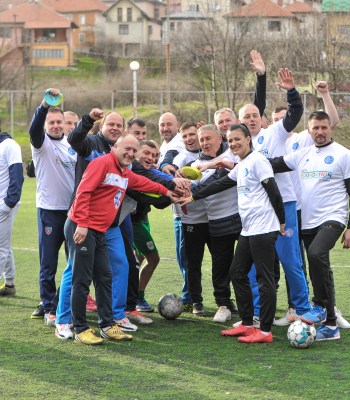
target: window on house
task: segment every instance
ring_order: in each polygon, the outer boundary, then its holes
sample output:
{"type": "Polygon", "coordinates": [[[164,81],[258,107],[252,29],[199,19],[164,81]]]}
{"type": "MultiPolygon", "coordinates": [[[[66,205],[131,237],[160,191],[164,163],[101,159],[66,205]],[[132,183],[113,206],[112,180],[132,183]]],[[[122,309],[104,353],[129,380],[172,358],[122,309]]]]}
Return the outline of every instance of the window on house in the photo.
{"type": "Polygon", "coordinates": [[[170,22],[170,31],[175,31],[175,22],[170,22]]]}
{"type": "Polygon", "coordinates": [[[159,19],[160,16],[160,12],[159,8],[155,8],[154,11],[154,18],[159,19]]]}
{"type": "Polygon", "coordinates": [[[220,5],[216,4],[218,3],[212,2],[207,4],[207,8],[208,12],[216,12],[220,10],[220,5]]]}
{"type": "Polygon", "coordinates": [[[123,20],[123,10],[122,8],[118,8],[117,11],[117,20],[118,22],[122,22],[123,20]]]}
{"type": "Polygon", "coordinates": [[[84,15],[79,15],[79,21],[80,25],[85,25],[86,23],[86,16],[84,15]]]}
{"type": "Polygon", "coordinates": [[[43,32],[43,37],[47,39],[52,39],[56,37],[56,29],[44,29],[43,32]]]}
{"type": "Polygon", "coordinates": [[[132,8],[127,8],[127,20],[128,22],[132,22],[132,8]]]}
{"type": "Polygon", "coordinates": [[[183,27],[183,25],[182,21],[178,21],[180,22],[177,22],[177,24],[176,28],[178,32],[181,32],[183,27]]]}
{"type": "Polygon", "coordinates": [[[68,20],[72,21],[73,17],[72,18],[72,14],[65,14],[65,16],[68,20]]]}
{"type": "Polygon", "coordinates": [[[246,34],[246,33],[250,32],[251,28],[250,26],[250,22],[246,21],[240,21],[238,25],[240,33],[242,34],[246,34]]]}
{"type": "Polygon", "coordinates": [[[199,4],[190,4],[189,6],[189,10],[192,11],[197,11],[198,13],[199,9],[199,4]]]}
{"type": "Polygon", "coordinates": [[[350,25],[339,25],[337,28],[339,34],[342,35],[350,35],[350,25]]]}
{"type": "Polygon", "coordinates": [[[280,32],[281,30],[281,22],[279,21],[268,21],[268,31],[273,32],[280,32]]]}
{"type": "Polygon", "coordinates": [[[153,31],[153,26],[152,25],[148,25],[148,34],[149,36],[152,35],[153,31]]]}
{"type": "Polygon", "coordinates": [[[85,43],[85,33],[79,33],[79,43],[85,43]]]}
{"type": "Polygon", "coordinates": [[[122,35],[128,35],[129,33],[129,25],[119,25],[119,34],[122,35]]]}
{"type": "Polygon", "coordinates": [[[64,50],[62,49],[34,49],[32,53],[32,58],[35,59],[49,59],[56,58],[56,59],[60,58],[64,58],[64,50]]]}
{"type": "Polygon", "coordinates": [[[3,38],[10,38],[12,35],[12,29],[7,27],[0,27],[0,37],[3,38]]]}

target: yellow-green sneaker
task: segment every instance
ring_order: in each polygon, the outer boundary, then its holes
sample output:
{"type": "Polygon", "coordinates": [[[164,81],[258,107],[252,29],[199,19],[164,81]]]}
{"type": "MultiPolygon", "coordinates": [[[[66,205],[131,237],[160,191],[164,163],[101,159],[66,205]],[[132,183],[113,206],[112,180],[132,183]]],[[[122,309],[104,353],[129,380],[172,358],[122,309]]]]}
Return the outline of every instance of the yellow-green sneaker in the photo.
{"type": "Polygon", "coordinates": [[[104,331],[105,330],[101,329],[100,332],[101,337],[106,339],[118,341],[131,341],[133,338],[133,336],[129,334],[124,333],[117,325],[113,325],[115,326],[112,326],[108,329],[104,331]]]}
{"type": "Polygon", "coordinates": [[[2,285],[0,288],[0,296],[12,296],[16,295],[16,290],[15,286],[2,285]]]}
{"type": "Polygon", "coordinates": [[[103,339],[98,337],[95,335],[93,330],[92,329],[88,329],[84,331],[77,334],[75,334],[75,341],[81,343],[88,345],[99,345],[103,343],[103,339]]]}

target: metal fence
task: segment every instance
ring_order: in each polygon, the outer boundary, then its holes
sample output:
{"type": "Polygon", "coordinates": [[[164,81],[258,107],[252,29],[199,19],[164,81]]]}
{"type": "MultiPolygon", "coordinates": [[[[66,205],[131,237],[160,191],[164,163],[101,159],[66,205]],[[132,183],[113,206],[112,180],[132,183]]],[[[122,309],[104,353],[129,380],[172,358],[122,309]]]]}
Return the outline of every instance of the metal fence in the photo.
{"type": "MultiPolygon", "coordinates": [[[[166,111],[171,111],[176,114],[180,123],[189,120],[203,120],[209,123],[213,123],[213,114],[217,108],[230,107],[237,111],[244,104],[252,102],[254,92],[219,92],[215,93],[207,91],[170,91],[170,97],[166,90],[148,91],[137,91],[137,115],[144,118],[149,122],[151,129],[157,130],[157,126],[159,115],[166,111]],[[171,102],[169,109],[168,101],[169,97],[171,102]],[[213,102],[216,96],[217,102],[213,102]]],[[[62,105],[63,110],[71,110],[80,115],[87,113],[94,107],[98,107],[104,110],[112,110],[126,109],[131,116],[133,112],[133,92],[129,90],[91,90],[63,88],[62,92],[64,96],[62,105]]],[[[44,90],[33,90],[29,91],[19,90],[0,91],[0,109],[1,129],[9,132],[15,137],[18,132],[26,131],[34,111],[41,102],[44,90]]],[[[350,93],[331,93],[341,119],[346,127],[350,124],[350,93]]],[[[305,130],[309,113],[323,107],[322,102],[310,93],[301,93],[305,110],[302,119],[298,128],[305,130]]],[[[268,116],[275,106],[286,105],[286,96],[284,92],[267,92],[267,100],[266,111],[268,116]]]]}

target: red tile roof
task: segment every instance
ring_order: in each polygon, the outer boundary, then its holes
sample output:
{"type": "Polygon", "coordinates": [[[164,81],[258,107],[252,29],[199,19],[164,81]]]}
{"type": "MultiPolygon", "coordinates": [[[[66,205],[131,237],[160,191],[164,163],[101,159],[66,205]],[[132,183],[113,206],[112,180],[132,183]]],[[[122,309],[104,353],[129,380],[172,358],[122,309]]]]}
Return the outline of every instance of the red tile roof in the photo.
{"type": "Polygon", "coordinates": [[[299,2],[298,1],[285,7],[283,9],[292,13],[314,13],[317,11],[314,9],[309,5],[305,3],[299,2]]]}
{"type": "Polygon", "coordinates": [[[7,23],[13,23],[15,22],[24,24],[24,28],[71,28],[71,21],[64,17],[58,14],[55,10],[50,7],[41,3],[26,3],[7,10],[0,13],[0,22],[7,23]]]}
{"type": "Polygon", "coordinates": [[[272,17],[295,18],[295,16],[290,12],[273,3],[269,0],[255,0],[250,4],[242,6],[238,11],[225,14],[224,17],[272,17]]]}
{"type": "Polygon", "coordinates": [[[62,13],[87,12],[88,11],[97,11],[104,12],[108,8],[107,4],[106,4],[99,0],[40,0],[49,5],[59,12],[62,13]]]}

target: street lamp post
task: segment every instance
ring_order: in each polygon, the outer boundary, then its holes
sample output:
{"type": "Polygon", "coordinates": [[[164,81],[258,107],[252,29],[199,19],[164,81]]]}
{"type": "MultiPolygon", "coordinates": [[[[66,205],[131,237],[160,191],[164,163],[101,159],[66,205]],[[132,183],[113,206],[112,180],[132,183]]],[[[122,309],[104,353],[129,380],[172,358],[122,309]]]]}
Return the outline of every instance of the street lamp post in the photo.
{"type": "Polygon", "coordinates": [[[132,79],[133,83],[133,112],[135,118],[137,115],[137,72],[139,69],[140,65],[138,61],[133,61],[131,62],[130,62],[129,66],[132,71],[133,77],[132,79]]]}

